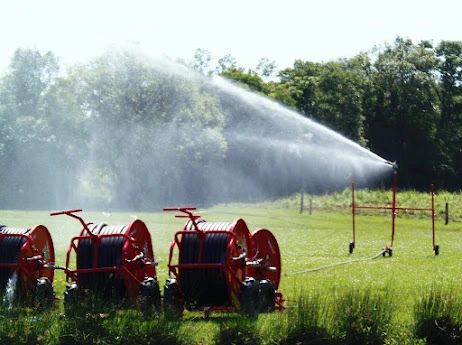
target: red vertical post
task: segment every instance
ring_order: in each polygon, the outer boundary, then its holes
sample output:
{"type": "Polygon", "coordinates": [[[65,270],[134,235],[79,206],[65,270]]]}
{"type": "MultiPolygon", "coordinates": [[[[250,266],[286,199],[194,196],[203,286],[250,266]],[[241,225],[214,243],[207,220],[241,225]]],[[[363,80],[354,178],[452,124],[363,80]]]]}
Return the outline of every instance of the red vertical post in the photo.
{"type": "Polygon", "coordinates": [[[353,240],[352,238],[353,248],[355,245],[355,198],[354,196],[355,184],[356,183],[352,182],[352,222],[353,240]]]}
{"type": "Polygon", "coordinates": [[[393,191],[392,210],[392,227],[391,242],[390,246],[392,249],[394,240],[395,232],[395,228],[396,208],[396,196],[397,176],[397,172],[395,169],[394,174],[393,191]]]}

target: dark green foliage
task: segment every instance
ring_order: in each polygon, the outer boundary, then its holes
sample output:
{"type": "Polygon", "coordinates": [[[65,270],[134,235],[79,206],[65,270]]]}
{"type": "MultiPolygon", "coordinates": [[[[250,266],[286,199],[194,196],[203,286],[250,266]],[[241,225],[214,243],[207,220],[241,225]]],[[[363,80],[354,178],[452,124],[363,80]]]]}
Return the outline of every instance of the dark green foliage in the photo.
{"type": "Polygon", "coordinates": [[[253,91],[262,93],[267,94],[266,85],[261,78],[257,75],[251,72],[245,73],[241,70],[233,69],[219,74],[224,77],[235,81],[248,88],[253,91]]]}
{"type": "Polygon", "coordinates": [[[462,305],[460,300],[460,296],[456,296],[452,291],[436,287],[432,287],[428,292],[423,293],[423,295],[417,302],[414,308],[414,316],[415,320],[414,329],[414,334],[417,339],[425,339],[426,344],[451,345],[460,344],[462,341],[462,305]]]}

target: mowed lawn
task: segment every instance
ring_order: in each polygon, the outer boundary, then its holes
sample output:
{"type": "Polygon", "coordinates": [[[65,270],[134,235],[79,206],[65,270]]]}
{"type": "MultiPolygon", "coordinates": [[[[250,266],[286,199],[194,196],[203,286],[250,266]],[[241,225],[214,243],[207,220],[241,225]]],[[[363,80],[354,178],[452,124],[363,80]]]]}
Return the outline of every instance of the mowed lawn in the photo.
{"type": "MultiPolygon", "coordinates": [[[[300,213],[299,210],[270,207],[266,204],[235,204],[216,206],[194,211],[208,221],[218,221],[231,222],[237,218],[244,218],[251,232],[264,227],[273,232],[279,243],[282,260],[282,274],[280,288],[290,307],[300,294],[320,293],[331,294],[339,290],[355,288],[369,288],[373,291],[392,293],[400,314],[405,320],[409,317],[414,302],[427,289],[437,286],[451,287],[455,293],[462,294],[462,223],[450,222],[447,226],[440,218],[435,223],[436,241],[441,249],[438,256],[433,252],[431,218],[409,219],[396,215],[395,234],[392,256],[376,256],[391,242],[391,215],[356,215],[356,248],[351,255],[347,249],[352,238],[352,216],[346,212],[342,214],[317,211],[300,213]]],[[[106,223],[111,225],[128,224],[135,216],[144,221],[151,233],[155,256],[158,262],[157,273],[162,288],[167,277],[169,247],[176,231],[182,228],[186,220],[181,218],[175,218],[175,212],[129,213],[104,214],[100,212],[84,212],[77,213],[87,222],[106,223]]],[[[44,224],[52,235],[58,265],[64,265],[67,250],[72,237],[79,234],[82,225],[75,219],[64,215],[50,217],[47,211],[0,211],[0,223],[10,226],[31,227],[37,224],[44,224]]],[[[62,297],[65,286],[65,274],[61,271],[55,271],[55,290],[57,297],[62,297]]]]}

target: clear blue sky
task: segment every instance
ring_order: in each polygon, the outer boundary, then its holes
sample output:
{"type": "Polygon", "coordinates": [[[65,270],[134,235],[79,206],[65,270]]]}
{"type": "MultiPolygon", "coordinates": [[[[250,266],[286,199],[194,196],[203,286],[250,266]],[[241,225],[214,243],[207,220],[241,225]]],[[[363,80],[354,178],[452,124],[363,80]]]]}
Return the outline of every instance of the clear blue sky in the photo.
{"type": "Polygon", "coordinates": [[[462,0],[389,0],[385,1],[361,0],[237,0],[230,1],[212,0],[82,0],[78,1],[56,0],[13,0],[2,2],[0,16],[0,72],[4,72],[16,48],[32,48],[43,52],[51,51],[62,59],[63,63],[71,64],[100,54],[111,45],[123,46],[130,42],[138,42],[142,50],[152,56],[165,55],[191,60],[196,47],[206,49],[217,59],[230,53],[242,67],[255,68],[261,57],[276,61],[279,68],[291,67],[296,59],[311,61],[326,61],[341,58],[348,58],[386,42],[392,43],[397,36],[411,39],[416,43],[425,38],[437,43],[441,40],[462,40],[462,25],[460,19],[462,8],[462,0]]]}

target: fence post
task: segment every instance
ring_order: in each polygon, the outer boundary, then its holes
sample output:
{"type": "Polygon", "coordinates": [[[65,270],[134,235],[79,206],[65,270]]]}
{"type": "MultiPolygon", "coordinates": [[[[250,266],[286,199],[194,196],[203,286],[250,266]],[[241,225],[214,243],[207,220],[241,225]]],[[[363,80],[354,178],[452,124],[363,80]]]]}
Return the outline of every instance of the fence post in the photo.
{"type": "Polygon", "coordinates": [[[300,209],[300,214],[304,213],[303,212],[304,206],[304,191],[302,188],[301,192],[301,196],[300,209]]]}
{"type": "Polygon", "coordinates": [[[445,205],[445,225],[447,225],[449,221],[449,207],[447,202],[445,205]]]}

